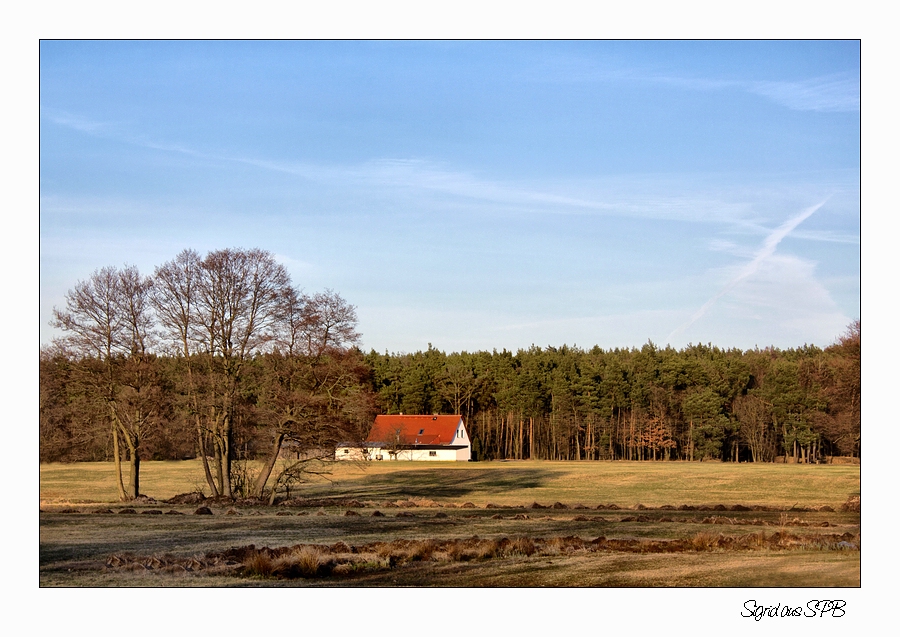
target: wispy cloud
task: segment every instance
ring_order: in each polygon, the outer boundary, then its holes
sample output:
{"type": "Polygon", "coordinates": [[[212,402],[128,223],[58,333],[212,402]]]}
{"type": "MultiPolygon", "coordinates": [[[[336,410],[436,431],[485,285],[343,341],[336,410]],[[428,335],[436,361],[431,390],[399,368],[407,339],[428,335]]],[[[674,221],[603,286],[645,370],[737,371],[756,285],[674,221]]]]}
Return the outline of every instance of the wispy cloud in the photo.
{"type": "MultiPolygon", "coordinates": [[[[530,213],[550,215],[599,215],[692,222],[726,224],[754,233],[767,231],[755,218],[753,197],[760,197],[760,185],[754,185],[755,192],[747,197],[725,185],[694,175],[625,175],[525,183],[492,179],[425,159],[409,158],[382,158],[354,164],[332,164],[278,160],[231,153],[209,152],[176,142],[156,139],[130,132],[121,125],[101,122],[51,109],[43,109],[42,114],[58,125],[69,127],[89,135],[115,139],[138,147],[177,154],[207,162],[240,164],[350,191],[354,189],[384,191],[391,197],[433,197],[432,204],[441,201],[458,209],[472,205],[500,212],[530,213]]],[[[846,237],[838,238],[820,233],[802,235],[810,240],[847,241],[846,237]]]]}
{"type": "Polygon", "coordinates": [[[748,263],[715,295],[706,302],[688,321],[677,328],[668,336],[668,341],[672,342],[676,336],[683,332],[706,314],[709,309],[721,298],[743,281],[754,275],[765,261],[772,256],[779,243],[801,223],[808,218],[825,204],[826,200],[804,210],[800,213],[786,221],[768,235],[752,260],[748,263]]]}
{"type": "Polygon", "coordinates": [[[687,190],[671,175],[666,186],[653,177],[584,180],[579,183],[550,183],[538,186],[488,179],[422,159],[383,158],[351,165],[333,165],[273,160],[243,155],[207,152],[175,142],[155,140],[143,135],[130,133],[118,127],[68,114],[63,115],[48,109],[46,115],[50,121],[90,135],[113,139],[139,147],[175,153],[206,161],[235,163],[335,186],[390,189],[398,193],[432,193],[460,199],[509,207],[519,211],[547,214],[608,214],[667,219],[704,220],[731,220],[742,218],[747,211],[747,206],[687,190]]]}
{"type": "MultiPolygon", "coordinates": [[[[827,286],[816,276],[816,263],[793,255],[776,254],[764,262],[755,276],[737,288],[729,296],[732,306],[726,312],[738,324],[743,320],[746,329],[752,330],[752,323],[771,325],[772,331],[781,331],[788,342],[800,343],[804,342],[827,343],[844,330],[852,318],[843,312],[833,298],[835,282],[830,280],[827,286]]],[[[771,343],[758,343],[765,346],[771,343]]]]}
{"type": "Polygon", "coordinates": [[[428,161],[411,159],[380,159],[352,166],[339,167],[279,166],[267,163],[271,168],[342,185],[354,184],[367,187],[413,193],[417,196],[427,193],[446,196],[464,201],[498,205],[501,209],[557,215],[607,215],[700,222],[743,223],[752,211],[748,202],[729,200],[726,189],[705,187],[689,175],[647,175],[601,176],[576,180],[538,181],[521,182],[496,180],[428,161]]]}
{"type": "Polygon", "coordinates": [[[732,89],[760,95],[792,110],[805,111],[840,112],[858,112],[860,108],[860,78],[844,74],[812,78],[794,81],[755,81],[721,80],[672,76],[647,76],[643,78],[636,74],[632,79],[664,83],[698,91],[708,91],[732,89]]]}
{"type": "Polygon", "coordinates": [[[751,82],[747,86],[747,90],[768,98],[792,110],[832,112],[858,112],[860,108],[860,82],[858,77],[840,76],[829,76],[794,82],[776,81],[751,82]]]}
{"type": "Polygon", "coordinates": [[[828,112],[860,112],[860,76],[849,73],[844,73],[788,80],[762,80],[704,77],[663,72],[635,67],[625,67],[599,63],[595,60],[570,56],[558,56],[535,65],[534,70],[522,76],[549,82],[570,82],[579,83],[590,82],[660,84],[687,90],[704,92],[730,90],[742,91],[764,97],[792,110],[828,112]]]}
{"type": "Polygon", "coordinates": [[[42,116],[54,123],[63,126],[85,133],[93,135],[99,135],[107,132],[111,129],[112,124],[108,122],[101,122],[87,118],[61,110],[41,107],[40,111],[42,116]]]}
{"type": "Polygon", "coordinates": [[[856,245],[860,245],[860,236],[856,234],[837,233],[828,231],[818,230],[795,231],[791,236],[795,239],[800,239],[823,242],[856,245]]]}

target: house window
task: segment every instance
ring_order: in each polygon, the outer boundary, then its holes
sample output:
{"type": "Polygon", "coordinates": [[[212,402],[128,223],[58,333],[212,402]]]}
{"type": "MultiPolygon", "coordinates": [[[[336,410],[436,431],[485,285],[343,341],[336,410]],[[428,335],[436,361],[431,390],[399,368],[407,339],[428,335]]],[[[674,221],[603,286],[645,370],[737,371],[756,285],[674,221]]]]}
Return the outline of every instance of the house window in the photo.
{"type": "Polygon", "coordinates": [[[418,433],[419,433],[419,435],[425,434],[424,433],[424,429],[420,429],[418,433]]]}
{"type": "Polygon", "coordinates": [[[428,452],[430,457],[435,457],[437,456],[437,452],[433,450],[428,452]]]}
{"type": "Polygon", "coordinates": [[[346,447],[343,451],[344,454],[349,454],[349,449],[346,449],[346,447]]]}

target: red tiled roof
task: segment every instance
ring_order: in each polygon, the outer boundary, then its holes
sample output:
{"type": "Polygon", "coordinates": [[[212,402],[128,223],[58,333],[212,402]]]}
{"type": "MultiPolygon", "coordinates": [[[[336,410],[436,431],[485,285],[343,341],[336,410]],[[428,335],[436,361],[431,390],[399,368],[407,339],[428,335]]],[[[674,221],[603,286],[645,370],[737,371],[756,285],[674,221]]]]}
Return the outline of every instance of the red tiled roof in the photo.
{"type": "Polygon", "coordinates": [[[366,442],[381,443],[398,442],[404,445],[420,444],[425,445],[454,444],[456,431],[461,419],[461,415],[378,415],[366,442]]]}

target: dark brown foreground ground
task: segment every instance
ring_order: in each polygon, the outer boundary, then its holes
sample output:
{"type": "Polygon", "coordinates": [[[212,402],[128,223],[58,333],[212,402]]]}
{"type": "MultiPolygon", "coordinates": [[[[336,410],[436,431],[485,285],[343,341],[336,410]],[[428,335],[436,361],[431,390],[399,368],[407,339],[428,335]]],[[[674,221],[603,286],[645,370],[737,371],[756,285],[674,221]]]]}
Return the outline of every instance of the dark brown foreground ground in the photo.
{"type": "Polygon", "coordinates": [[[739,505],[617,508],[610,504],[592,508],[555,502],[516,508],[427,501],[296,501],[277,507],[182,498],[169,503],[144,502],[130,506],[45,507],[40,514],[40,586],[608,586],[851,587],[860,586],[860,514],[852,505],[848,510],[793,510],[739,505]]]}

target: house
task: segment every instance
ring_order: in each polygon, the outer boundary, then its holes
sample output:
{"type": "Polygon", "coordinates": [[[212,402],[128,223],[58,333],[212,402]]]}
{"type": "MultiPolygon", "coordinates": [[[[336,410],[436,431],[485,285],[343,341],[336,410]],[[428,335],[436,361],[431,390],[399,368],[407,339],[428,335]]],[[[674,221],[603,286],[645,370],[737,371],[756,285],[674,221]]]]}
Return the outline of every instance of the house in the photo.
{"type": "Polygon", "coordinates": [[[343,444],[338,446],[335,453],[336,459],[399,460],[469,461],[471,457],[471,442],[461,415],[401,415],[380,415],[376,417],[375,422],[367,439],[362,445],[343,444]]]}

